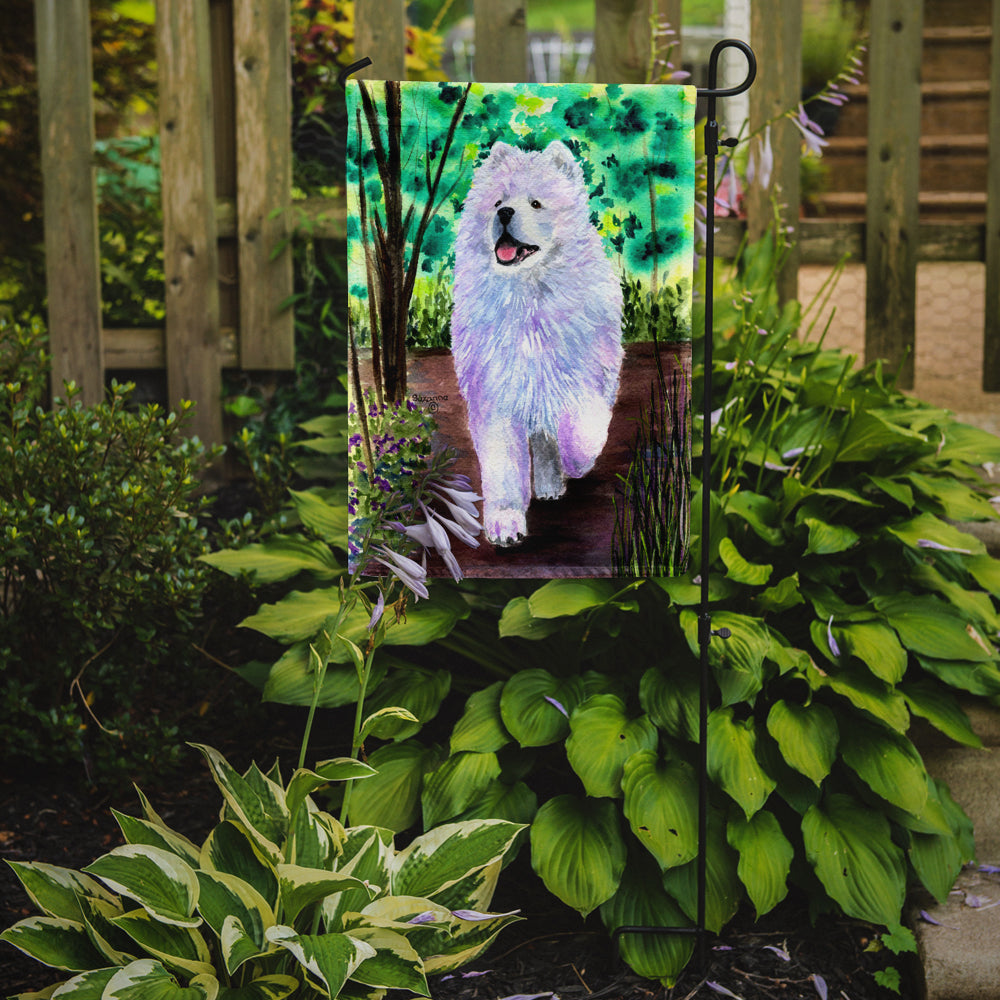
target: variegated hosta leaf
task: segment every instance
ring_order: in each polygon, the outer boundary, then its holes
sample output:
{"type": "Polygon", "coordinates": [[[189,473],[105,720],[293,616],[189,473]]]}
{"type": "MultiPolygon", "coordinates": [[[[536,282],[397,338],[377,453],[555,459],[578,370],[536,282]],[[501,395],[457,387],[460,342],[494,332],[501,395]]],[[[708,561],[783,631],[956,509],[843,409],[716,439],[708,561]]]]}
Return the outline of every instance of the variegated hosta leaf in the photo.
{"type": "Polygon", "coordinates": [[[285,795],[286,806],[289,814],[294,815],[307,797],[320,788],[333,781],[351,780],[373,777],[377,772],[373,767],[353,758],[336,758],[319,763],[313,770],[303,768],[297,769],[289,782],[285,795]]]}
{"type": "Polygon", "coordinates": [[[465,877],[500,860],[510,848],[522,826],[501,820],[482,820],[447,824],[432,830],[418,837],[394,859],[391,881],[393,893],[432,898],[465,877]]]}
{"type": "Polygon", "coordinates": [[[698,851],[697,782],[690,765],[676,760],[661,761],[653,750],[635,753],[625,764],[622,785],[624,793],[624,813],[636,837],[657,861],[662,870],[686,863],[696,856],[698,851]]]}
{"type": "Polygon", "coordinates": [[[826,706],[815,701],[806,706],[777,699],[769,712],[766,725],[769,733],[778,743],[783,758],[792,767],[809,778],[818,786],[829,773],[835,759],[839,736],[839,731],[833,712],[826,706]]]}
{"type": "MultiPolygon", "coordinates": [[[[438,941],[429,948],[428,953],[421,952],[424,958],[424,969],[427,974],[439,974],[455,970],[478,958],[490,945],[503,928],[521,919],[516,912],[500,914],[480,914],[474,919],[463,919],[460,915],[469,911],[457,910],[452,912],[454,918],[450,932],[439,932],[438,941]]],[[[415,939],[414,944],[420,950],[420,941],[415,939]]]]}
{"type": "Polygon", "coordinates": [[[375,949],[376,955],[363,961],[351,975],[352,980],[372,987],[407,990],[421,996],[430,996],[421,957],[403,935],[390,929],[362,925],[350,931],[351,937],[365,942],[375,949]]]}
{"type": "Polygon", "coordinates": [[[450,749],[452,754],[462,751],[495,752],[510,742],[511,738],[503,724],[500,708],[500,696],[504,685],[502,681],[498,681],[471,695],[466,702],[464,713],[455,725],[451,736],[450,749]]]}
{"type": "Polygon", "coordinates": [[[122,966],[139,957],[139,950],[131,939],[113,924],[114,919],[122,915],[124,911],[120,902],[110,903],[103,899],[87,896],[80,899],[85,924],[92,942],[105,958],[105,964],[122,966]]]}
{"type": "Polygon", "coordinates": [[[244,777],[234,770],[219,752],[205,745],[191,744],[202,752],[208,762],[215,781],[228,807],[239,821],[245,826],[266,856],[275,864],[280,856],[279,845],[285,837],[289,819],[284,790],[253,767],[244,777]]]}
{"type": "Polygon", "coordinates": [[[365,942],[342,933],[333,933],[318,935],[298,935],[290,926],[276,925],[266,932],[269,941],[289,951],[306,971],[311,979],[327,990],[330,996],[337,996],[347,980],[364,961],[375,956],[375,949],[365,942]]]}
{"type": "Polygon", "coordinates": [[[113,809],[111,810],[127,842],[131,844],[144,844],[165,850],[176,855],[193,867],[197,866],[199,857],[199,848],[184,836],[162,825],[150,821],[129,816],[113,809]]]}
{"type": "Polygon", "coordinates": [[[714,709],[708,719],[707,767],[710,778],[739,804],[748,818],[761,808],[777,784],[760,766],[756,754],[756,735],[753,718],[738,722],[733,717],[733,707],[714,709]]]}
{"type": "Polygon", "coordinates": [[[95,949],[82,923],[64,918],[34,916],[20,921],[0,933],[0,941],[5,941],[42,963],[51,967],[74,972],[97,968],[105,965],[105,960],[95,949]]]}
{"type": "Polygon", "coordinates": [[[105,988],[101,1000],[216,1000],[219,994],[219,982],[210,974],[196,976],[187,987],[180,986],[174,976],[158,962],[150,959],[141,959],[116,972],[105,988]]]}
{"type": "Polygon", "coordinates": [[[626,847],[621,834],[616,804],[608,800],[563,795],[547,800],[539,810],[530,833],[532,866],[552,893],[585,916],[615,893],[625,867],[626,847]]]}
{"type": "MultiPolygon", "coordinates": [[[[392,849],[391,832],[373,827],[353,827],[348,830],[337,868],[341,874],[353,876],[369,886],[372,891],[379,892],[386,891],[389,884],[392,849]]],[[[342,915],[348,912],[360,912],[371,900],[371,891],[367,888],[346,889],[324,899],[322,904],[323,918],[327,930],[342,929],[342,915]]]]}
{"type": "Polygon", "coordinates": [[[273,974],[260,977],[245,985],[237,987],[223,988],[219,994],[218,1000],[284,1000],[292,995],[300,986],[300,981],[292,976],[277,974],[273,974]]]}
{"type": "Polygon", "coordinates": [[[444,821],[453,819],[481,796],[493,781],[499,777],[501,770],[495,753],[461,752],[452,755],[435,770],[426,776],[421,798],[424,826],[430,828],[444,821]]]}
{"type": "Polygon", "coordinates": [[[149,915],[145,910],[138,909],[114,918],[111,922],[123,931],[148,953],[161,960],[169,967],[180,969],[189,975],[208,974],[214,972],[209,951],[203,936],[194,929],[160,922],[149,915]]]}
{"type": "Polygon", "coordinates": [[[199,911],[217,936],[222,940],[225,926],[229,920],[238,921],[239,927],[229,929],[230,942],[239,941],[239,957],[237,962],[233,947],[224,948],[228,971],[231,976],[243,961],[266,950],[264,933],[267,927],[274,925],[275,916],[269,904],[250,884],[226,873],[199,871],[197,875],[200,884],[199,911]],[[242,938],[248,938],[254,950],[250,955],[246,955],[246,948],[242,942],[242,938]]]}
{"type": "MultiPolygon", "coordinates": [[[[663,889],[655,863],[638,855],[630,859],[617,892],[600,907],[600,915],[607,930],[612,933],[619,927],[645,926],[660,927],[689,927],[692,923],[674,900],[663,889]]],[[[671,987],[690,959],[694,945],[694,936],[689,934],[644,934],[623,934],[619,939],[620,954],[633,971],[642,976],[657,980],[671,987]]]]}
{"type": "Polygon", "coordinates": [[[80,902],[80,896],[89,896],[113,903],[117,900],[96,879],[74,870],[38,862],[8,861],[9,865],[32,901],[45,915],[78,921],[83,918],[80,902]]]}
{"type": "Polygon", "coordinates": [[[42,993],[20,994],[10,1000],[40,1000],[44,997],[53,997],[57,1000],[101,1000],[106,986],[119,970],[120,967],[110,967],[88,971],[73,977],[60,985],[51,993],[52,987],[42,993]]]}
{"type": "Polygon", "coordinates": [[[627,759],[639,750],[654,750],[658,741],[658,730],[647,715],[632,720],[626,714],[624,701],[614,695],[593,695],[574,710],[570,720],[571,735],[566,742],[566,753],[570,765],[581,780],[588,796],[618,798],[622,795],[621,787],[623,767],[627,759]]]}
{"type": "Polygon", "coordinates": [[[273,866],[250,836],[243,825],[232,821],[224,821],[216,826],[202,846],[200,862],[200,869],[207,871],[217,871],[232,875],[251,885],[273,907],[277,906],[278,890],[277,876],[273,866]]]}
{"type": "Polygon", "coordinates": [[[783,833],[775,816],[766,810],[760,810],[750,820],[737,816],[729,822],[727,830],[728,843],[740,853],[737,872],[755,908],[758,918],[769,911],[787,895],[787,879],[795,850],[783,833]]]}
{"type": "Polygon", "coordinates": [[[334,817],[317,809],[311,799],[307,799],[303,807],[298,809],[293,818],[289,840],[284,847],[288,862],[311,868],[328,869],[334,868],[345,836],[344,829],[334,817]]]}
{"type": "Polygon", "coordinates": [[[841,907],[848,916],[882,925],[892,925],[899,922],[905,891],[905,866],[901,849],[893,843],[888,821],[882,813],[865,806],[847,794],[831,794],[821,803],[810,808],[803,819],[802,828],[806,855],[827,892],[841,907]]]}
{"type": "Polygon", "coordinates": [[[197,927],[201,921],[195,913],[199,892],[198,880],[192,867],[171,851],[142,844],[128,844],[114,849],[83,870],[97,876],[113,891],[136,901],[153,917],[164,923],[185,927],[197,927]]]}
{"type": "Polygon", "coordinates": [[[281,864],[277,868],[280,887],[282,910],[286,919],[293,921],[305,907],[336,893],[349,889],[360,889],[368,893],[370,898],[375,894],[361,879],[335,871],[326,871],[293,865],[281,864]]]}

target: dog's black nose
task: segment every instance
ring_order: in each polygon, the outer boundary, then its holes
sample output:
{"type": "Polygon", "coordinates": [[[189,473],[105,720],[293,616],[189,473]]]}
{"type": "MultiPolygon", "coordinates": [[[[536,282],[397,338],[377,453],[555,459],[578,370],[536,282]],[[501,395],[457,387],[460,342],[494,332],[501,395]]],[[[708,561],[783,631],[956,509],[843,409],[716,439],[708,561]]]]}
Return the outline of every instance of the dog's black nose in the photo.
{"type": "Polygon", "coordinates": [[[514,209],[505,206],[497,211],[497,215],[504,227],[508,226],[512,217],[515,214],[514,209]]]}

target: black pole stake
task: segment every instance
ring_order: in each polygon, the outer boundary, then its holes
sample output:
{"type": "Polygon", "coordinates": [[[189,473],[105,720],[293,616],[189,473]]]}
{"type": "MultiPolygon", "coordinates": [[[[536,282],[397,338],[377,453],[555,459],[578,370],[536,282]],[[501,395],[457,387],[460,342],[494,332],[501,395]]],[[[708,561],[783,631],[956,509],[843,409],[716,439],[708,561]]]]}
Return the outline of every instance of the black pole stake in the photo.
{"type": "Polygon", "coordinates": [[[612,933],[617,945],[622,934],[695,934],[697,939],[697,960],[701,973],[707,969],[706,925],[708,780],[707,769],[707,725],[710,679],[708,654],[711,637],[729,638],[729,629],[712,630],[709,605],[710,536],[711,508],[708,486],[711,475],[711,430],[715,203],[715,162],[721,145],[735,146],[738,140],[730,138],[720,141],[716,104],[718,98],[738,95],[749,89],[756,77],[756,58],[749,45],[741,40],[725,39],[715,45],[710,55],[708,88],[698,89],[698,96],[707,98],[707,118],[704,135],[707,172],[705,253],[706,257],[704,357],[701,548],[699,627],[700,670],[698,775],[699,779],[698,824],[699,848],[697,862],[697,910],[695,927],[621,926],[612,933]],[[747,77],[737,87],[717,88],[718,60],[725,48],[736,48],[744,53],[748,64],[747,77]]]}

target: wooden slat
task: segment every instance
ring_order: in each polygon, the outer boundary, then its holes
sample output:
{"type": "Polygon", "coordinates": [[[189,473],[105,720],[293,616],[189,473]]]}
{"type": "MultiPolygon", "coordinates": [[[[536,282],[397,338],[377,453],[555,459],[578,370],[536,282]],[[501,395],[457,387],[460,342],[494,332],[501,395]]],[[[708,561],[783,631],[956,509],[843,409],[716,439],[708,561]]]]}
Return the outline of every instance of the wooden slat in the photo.
{"type": "Polygon", "coordinates": [[[597,83],[646,83],[649,67],[650,39],[649,20],[652,0],[595,0],[594,60],[597,83]]]}
{"type": "Polygon", "coordinates": [[[293,314],[284,304],[293,291],[292,257],[287,209],[291,201],[292,154],[291,149],[290,7],[287,0],[245,0],[234,5],[233,27],[236,92],[237,210],[240,303],[239,322],[240,364],[245,369],[293,369],[295,364],[293,314]]]}
{"type": "MultiPolygon", "coordinates": [[[[102,331],[102,338],[106,369],[110,371],[117,370],[162,370],[166,364],[165,333],[164,328],[110,328],[102,331]]],[[[220,359],[224,367],[236,367],[239,363],[235,328],[222,327],[220,331],[220,359]]]]}
{"type": "Polygon", "coordinates": [[[525,12],[525,0],[473,0],[475,49],[474,76],[477,81],[488,82],[524,82],[527,78],[527,42],[525,12]]]}
{"type": "Polygon", "coordinates": [[[989,160],[987,188],[986,242],[985,249],[986,269],[985,314],[983,365],[983,390],[991,392],[1000,391],[1000,0],[994,0],[992,18],[991,67],[991,93],[989,115],[989,160]]]}
{"type": "Polygon", "coordinates": [[[54,395],[63,395],[63,381],[75,381],[81,390],[80,399],[86,404],[95,404],[103,398],[103,364],[100,333],[101,309],[93,124],[91,42],[88,0],[35,0],[42,167],[44,184],[44,220],[50,350],[52,355],[51,382],[54,395]]]}
{"type": "Polygon", "coordinates": [[[159,84],[162,191],[164,223],[164,266],[166,278],[166,354],[169,403],[188,398],[198,404],[191,430],[205,442],[219,443],[223,435],[220,385],[218,259],[215,219],[215,179],[208,6],[206,0],[159,0],[156,25],[159,84]]]}
{"type": "MultiPolygon", "coordinates": [[[[774,202],[781,206],[781,227],[792,229],[791,238],[797,240],[800,182],[799,165],[802,137],[793,123],[779,116],[799,104],[801,88],[802,5],[800,0],[760,0],[751,6],[751,38],[760,72],[749,92],[750,132],[755,132],[773,119],[778,118],[771,127],[774,167],[767,188],[762,188],[758,177],[748,191],[746,200],[751,238],[756,239],[763,235],[774,219],[774,202]]],[[[784,266],[776,278],[780,300],[785,301],[796,298],[799,251],[797,241],[789,250],[784,266]]],[[[735,125],[728,130],[735,133],[735,125]]]]}
{"type": "Polygon", "coordinates": [[[373,65],[353,75],[353,79],[406,80],[405,59],[405,0],[365,0],[355,3],[355,57],[359,59],[366,56],[372,59],[373,65]]]}
{"type": "Polygon", "coordinates": [[[913,387],[915,360],[916,283],[921,95],[920,86],[923,4],[907,0],[872,0],[870,15],[869,90],[869,139],[867,163],[866,263],[867,269],[865,360],[885,359],[892,370],[900,369],[900,388],[913,387]]]}
{"type": "MultiPolygon", "coordinates": [[[[865,261],[865,222],[807,219],[800,222],[800,256],[802,264],[834,264],[846,256],[854,263],[865,261]]],[[[941,222],[937,223],[920,223],[918,227],[918,261],[979,262],[984,260],[985,226],[975,223],[941,222]]],[[[746,232],[746,223],[741,219],[728,218],[719,220],[715,244],[718,256],[727,259],[734,257],[746,232]]]]}

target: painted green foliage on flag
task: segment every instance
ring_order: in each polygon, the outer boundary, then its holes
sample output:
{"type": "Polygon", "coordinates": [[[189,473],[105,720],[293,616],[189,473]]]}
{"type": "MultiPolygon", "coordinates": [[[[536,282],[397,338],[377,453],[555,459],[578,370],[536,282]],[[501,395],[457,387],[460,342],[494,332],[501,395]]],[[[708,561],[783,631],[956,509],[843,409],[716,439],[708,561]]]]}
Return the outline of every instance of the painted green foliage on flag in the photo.
{"type": "MultiPolygon", "coordinates": [[[[648,292],[679,283],[688,296],[693,255],[694,195],[693,88],[585,84],[473,84],[437,193],[444,197],[425,234],[421,251],[420,274],[448,278],[454,264],[453,231],[476,166],[486,158],[493,144],[501,140],[527,150],[541,150],[558,138],[568,145],[581,164],[590,197],[590,215],[619,271],[648,292]]],[[[402,111],[400,181],[404,210],[413,205],[413,220],[418,219],[426,203],[427,177],[436,172],[447,132],[465,85],[405,82],[401,85],[402,111]]],[[[379,205],[383,197],[370,135],[363,123],[360,151],[355,133],[347,157],[349,276],[351,297],[367,298],[358,194],[359,170],[363,175],[368,204],[379,205]]],[[[359,103],[357,88],[348,87],[348,111],[353,125],[359,103]]],[[[382,87],[375,85],[374,96],[379,101],[382,87]]],[[[688,315],[683,336],[690,337],[688,315]]]]}

